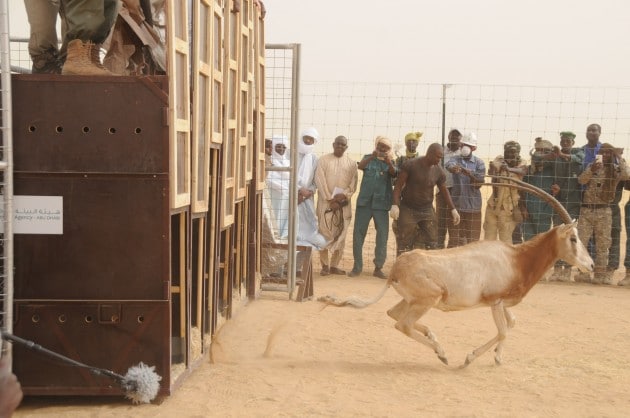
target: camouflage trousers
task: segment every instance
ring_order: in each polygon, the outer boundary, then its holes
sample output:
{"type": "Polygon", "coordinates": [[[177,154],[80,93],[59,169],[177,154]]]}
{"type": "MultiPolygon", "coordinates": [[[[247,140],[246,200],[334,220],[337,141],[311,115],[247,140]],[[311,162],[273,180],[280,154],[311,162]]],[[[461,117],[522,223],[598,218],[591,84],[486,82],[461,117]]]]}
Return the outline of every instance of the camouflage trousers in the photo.
{"type": "Polygon", "coordinates": [[[512,211],[497,209],[487,206],[485,214],[485,220],[483,225],[484,231],[484,240],[497,240],[497,238],[502,241],[511,244],[512,242],[512,235],[517,224],[513,219],[512,211]]]}
{"type": "Polygon", "coordinates": [[[608,205],[601,207],[581,207],[578,225],[578,234],[581,241],[586,245],[592,236],[594,237],[595,247],[595,257],[594,262],[596,271],[605,271],[608,261],[608,254],[611,244],[612,213],[610,207],[608,205]]]}

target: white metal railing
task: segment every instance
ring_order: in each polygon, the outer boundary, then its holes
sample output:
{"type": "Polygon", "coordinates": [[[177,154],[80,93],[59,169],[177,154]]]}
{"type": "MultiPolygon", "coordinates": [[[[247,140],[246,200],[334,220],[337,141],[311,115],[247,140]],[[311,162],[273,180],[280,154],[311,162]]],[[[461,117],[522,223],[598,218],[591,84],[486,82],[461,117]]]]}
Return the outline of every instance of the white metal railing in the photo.
{"type": "MultiPolygon", "coordinates": [[[[13,316],[13,231],[12,218],[13,210],[12,206],[13,194],[12,113],[11,78],[11,67],[9,29],[8,0],[0,0],[0,75],[1,105],[0,148],[1,208],[5,215],[2,220],[3,224],[0,233],[0,261],[3,267],[0,279],[0,292],[2,299],[2,312],[0,312],[0,326],[3,331],[12,332],[13,316]]],[[[2,344],[1,356],[11,356],[11,349],[9,344],[2,344]]]]}

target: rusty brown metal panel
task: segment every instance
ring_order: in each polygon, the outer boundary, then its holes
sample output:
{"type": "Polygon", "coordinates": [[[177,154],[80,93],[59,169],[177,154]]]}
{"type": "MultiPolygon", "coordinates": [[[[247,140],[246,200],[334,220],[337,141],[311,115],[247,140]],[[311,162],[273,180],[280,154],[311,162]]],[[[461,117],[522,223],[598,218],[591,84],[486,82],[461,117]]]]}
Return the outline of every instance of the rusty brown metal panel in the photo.
{"type": "MultiPolygon", "coordinates": [[[[63,235],[15,234],[15,334],[81,362],[122,374],[140,361],[156,366],[157,372],[163,377],[160,394],[170,394],[171,330],[170,265],[169,162],[167,78],[163,77],[84,77],[40,75],[15,76],[14,80],[14,195],[63,196],[63,235]]],[[[15,347],[15,368],[27,395],[119,395],[121,391],[114,382],[15,347]]]]}
{"type": "MultiPolygon", "coordinates": [[[[42,301],[37,303],[16,301],[14,333],[18,336],[34,342],[48,349],[90,366],[107,369],[124,376],[129,368],[141,362],[155,367],[155,372],[161,376],[160,395],[170,395],[170,320],[169,305],[168,301],[142,302],[116,301],[92,302],[68,302],[42,301]]],[[[25,393],[29,395],[121,395],[122,391],[117,383],[108,378],[94,375],[88,370],[71,366],[18,345],[13,345],[14,369],[25,393]]]]}
{"type": "Polygon", "coordinates": [[[15,256],[15,299],[21,299],[167,300],[169,296],[169,234],[168,175],[142,176],[89,174],[15,173],[15,195],[47,195],[63,197],[63,235],[16,234],[14,238],[15,256]]]}
{"type": "Polygon", "coordinates": [[[165,173],[169,172],[169,153],[167,120],[168,98],[168,80],[165,76],[142,77],[105,77],[38,75],[14,75],[12,80],[13,96],[14,161],[15,171],[46,172],[165,173]]]}

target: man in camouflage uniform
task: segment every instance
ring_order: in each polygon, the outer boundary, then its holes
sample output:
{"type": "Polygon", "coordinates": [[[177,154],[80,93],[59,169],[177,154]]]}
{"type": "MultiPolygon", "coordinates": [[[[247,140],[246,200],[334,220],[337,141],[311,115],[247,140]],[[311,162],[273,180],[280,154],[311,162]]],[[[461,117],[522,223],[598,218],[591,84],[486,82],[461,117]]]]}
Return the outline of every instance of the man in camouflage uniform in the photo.
{"type": "MultiPolygon", "coordinates": [[[[626,251],[624,261],[624,266],[626,270],[625,277],[619,281],[618,286],[630,286],[630,239],[626,239],[626,251]]],[[[625,225],[626,237],[630,236],[630,198],[626,203],[624,207],[625,217],[625,225]]],[[[626,190],[630,190],[630,181],[626,181],[624,184],[626,190]]]]}
{"type": "Polygon", "coordinates": [[[579,183],[586,186],[584,191],[578,225],[578,233],[581,241],[586,244],[593,235],[595,248],[595,260],[594,276],[592,281],[589,274],[583,273],[578,274],[575,280],[579,282],[589,282],[597,284],[612,284],[611,275],[607,273],[608,255],[611,242],[612,215],[610,205],[614,198],[616,187],[619,181],[628,179],[626,162],[619,156],[623,150],[619,149],[608,143],[603,143],[598,152],[598,158],[594,162],[588,165],[578,178],[579,183]]]}

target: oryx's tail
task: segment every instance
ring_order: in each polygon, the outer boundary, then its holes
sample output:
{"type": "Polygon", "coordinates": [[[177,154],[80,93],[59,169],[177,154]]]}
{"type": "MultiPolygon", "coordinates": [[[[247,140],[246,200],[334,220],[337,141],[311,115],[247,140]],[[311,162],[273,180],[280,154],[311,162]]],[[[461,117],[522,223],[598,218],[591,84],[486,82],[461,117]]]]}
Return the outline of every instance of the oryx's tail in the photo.
{"type": "Polygon", "coordinates": [[[364,300],[356,296],[351,296],[344,299],[339,299],[334,296],[330,295],[323,296],[318,298],[317,300],[327,305],[331,305],[339,307],[348,306],[356,308],[364,308],[373,304],[379,301],[384,295],[389,287],[389,280],[384,286],[381,291],[377,296],[372,299],[368,300],[364,300]]]}

